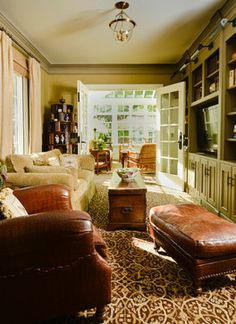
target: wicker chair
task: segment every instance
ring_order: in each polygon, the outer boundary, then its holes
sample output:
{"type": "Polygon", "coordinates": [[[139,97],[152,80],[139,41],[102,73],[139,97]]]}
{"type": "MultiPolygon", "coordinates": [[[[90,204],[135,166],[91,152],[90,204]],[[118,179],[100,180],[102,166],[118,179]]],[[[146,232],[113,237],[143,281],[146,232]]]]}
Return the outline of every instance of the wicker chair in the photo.
{"type": "Polygon", "coordinates": [[[147,143],[142,145],[140,152],[135,152],[131,150],[128,150],[127,155],[127,166],[130,167],[140,168],[141,172],[144,173],[155,173],[156,169],[156,144],[147,144],[147,143]]]}

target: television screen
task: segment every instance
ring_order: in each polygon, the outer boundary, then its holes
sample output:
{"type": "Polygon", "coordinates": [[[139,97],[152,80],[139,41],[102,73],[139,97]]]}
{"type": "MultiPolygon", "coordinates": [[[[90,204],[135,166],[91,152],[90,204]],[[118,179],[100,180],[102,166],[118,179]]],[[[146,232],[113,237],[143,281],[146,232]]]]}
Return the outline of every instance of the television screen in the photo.
{"type": "Polygon", "coordinates": [[[219,109],[219,104],[207,107],[198,110],[197,113],[197,129],[198,137],[197,135],[198,145],[199,151],[208,153],[212,153],[216,154],[217,153],[218,145],[218,131],[219,109]]]}

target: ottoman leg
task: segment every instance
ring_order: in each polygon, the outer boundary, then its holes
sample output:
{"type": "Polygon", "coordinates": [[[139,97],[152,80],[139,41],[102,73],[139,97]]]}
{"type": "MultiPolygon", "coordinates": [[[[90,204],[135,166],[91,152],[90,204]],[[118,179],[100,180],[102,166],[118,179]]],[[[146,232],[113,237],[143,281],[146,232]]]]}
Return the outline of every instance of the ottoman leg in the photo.
{"type": "Polygon", "coordinates": [[[156,240],[154,240],[154,249],[158,251],[160,249],[160,245],[158,244],[156,240]]]}
{"type": "Polygon", "coordinates": [[[200,295],[202,292],[202,281],[199,279],[194,279],[194,287],[195,293],[196,295],[200,295]]]}

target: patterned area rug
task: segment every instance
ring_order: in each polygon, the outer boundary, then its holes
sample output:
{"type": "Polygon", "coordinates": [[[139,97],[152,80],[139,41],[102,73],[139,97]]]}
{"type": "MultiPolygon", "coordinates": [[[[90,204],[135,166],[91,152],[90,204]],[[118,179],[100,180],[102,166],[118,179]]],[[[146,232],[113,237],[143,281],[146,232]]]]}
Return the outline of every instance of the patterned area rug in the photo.
{"type": "MultiPolygon", "coordinates": [[[[236,280],[235,275],[227,275],[217,278],[205,280],[202,295],[194,298],[192,282],[189,277],[164,251],[156,252],[148,233],[128,230],[121,230],[110,232],[106,230],[108,219],[107,185],[106,178],[102,179],[102,174],[97,183],[97,192],[91,203],[89,212],[92,217],[94,224],[98,227],[109,248],[109,256],[108,261],[113,269],[112,282],[112,299],[111,304],[107,306],[106,312],[107,318],[105,322],[117,324],[121,323],[140,324],[154,323],[183,324],[227,324],[236,323],[236,280]]],[[[191,198],[186,194],[160,188],[151,183],[149,178],[147,198],[148,210],[153,206],[170,203],[193,202],[191,198]]],[[[73,317],[58,319],[46,323],[92,323],[91,316],[94,310],[90,310],[73,317]]]]}

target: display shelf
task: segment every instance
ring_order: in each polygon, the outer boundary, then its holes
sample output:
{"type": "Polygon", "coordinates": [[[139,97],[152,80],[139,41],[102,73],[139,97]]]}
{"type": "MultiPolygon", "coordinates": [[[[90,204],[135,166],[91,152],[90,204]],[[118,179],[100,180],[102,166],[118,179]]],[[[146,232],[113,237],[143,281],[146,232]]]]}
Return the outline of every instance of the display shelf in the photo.
{"type": "Polygon", "coordinates": [[[78,154],[78,130],[77,115],[73,111],[73,106],[65,104],[64,99],[63,102],[59,104],[55,104],[51,105],[51,112],[49,117],[48,126],[48,146],[50,150],[55,148],[59,148],[62,153],[73,153],[78,154]]]}
{"type": "Polygon", "coordinates": [[[236,142],[236,138],[227,138],[226,140],[230,142],[236,142]]]}
{"type": "Polygon", "coordinates": [[[219,50],[216,50],[215,52],[208,57],[205,61],[205,71],[204,90],[204,96],[206,96],[215,92],[218,91],[219,87],[219,50]]]}

